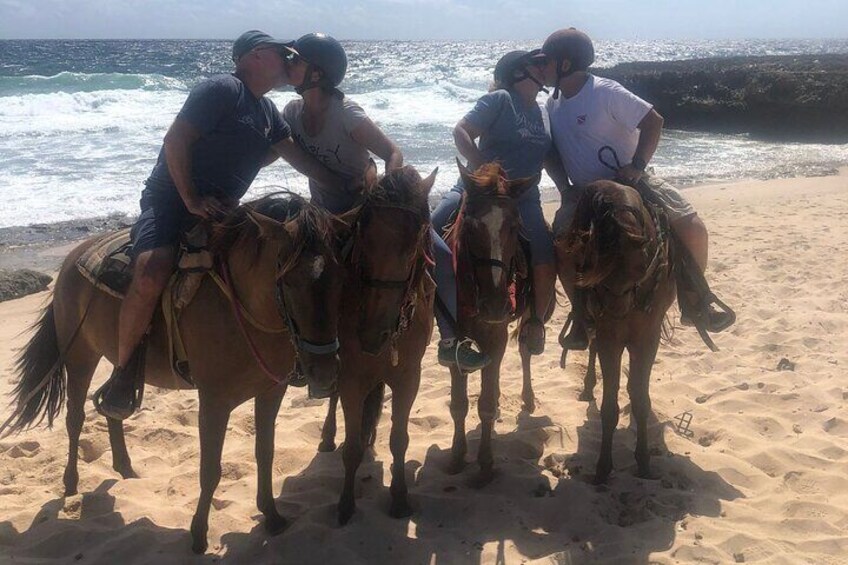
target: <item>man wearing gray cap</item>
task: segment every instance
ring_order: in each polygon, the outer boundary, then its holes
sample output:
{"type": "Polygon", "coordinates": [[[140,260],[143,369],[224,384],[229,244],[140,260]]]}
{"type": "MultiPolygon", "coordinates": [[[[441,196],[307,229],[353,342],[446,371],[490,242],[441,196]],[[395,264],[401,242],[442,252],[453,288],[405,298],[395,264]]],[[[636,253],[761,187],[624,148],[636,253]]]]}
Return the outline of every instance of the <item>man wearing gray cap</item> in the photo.
{"type": "Polygon", "coordinates": [[[293,142],[290,130],[273,103],[263,95],[288,83],[287,60],[294,53],[293,42],[279,40],[253,29],[244,33],[233,44],[232,57],[236,67],[234,74],[214,76],[195,86],[166,134],[159,157],[141,195],[141,214],[131,231],[134,264],[132,281],[121,306],[118,330],[118,358],[112,377],[101,390],[100,411],[110,418],[125,419],[135,410],[135,373],[144,348],[139,346],[152,318],[157,303],[175,267],[179,235],[196,218],[214,218],[235,207],[261,169],[281,156],[300,172],[332,187],[341,180],[293,142]]]}

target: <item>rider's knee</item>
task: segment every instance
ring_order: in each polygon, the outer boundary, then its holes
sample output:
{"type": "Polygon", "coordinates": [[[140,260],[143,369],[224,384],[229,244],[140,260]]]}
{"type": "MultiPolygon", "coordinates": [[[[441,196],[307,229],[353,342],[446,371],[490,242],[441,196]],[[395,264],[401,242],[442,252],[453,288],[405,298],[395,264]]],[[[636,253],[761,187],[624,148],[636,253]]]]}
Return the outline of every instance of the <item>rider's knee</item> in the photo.
{"type": "Polygon", "coordinates": [[[144,296],[155,298],[159,296],[167,285],[174,269],[174,260],[171,255],[154,253],[146,257],[140,257],[134,270],[133,281],[133,285],[136,292],[144,296]]]}

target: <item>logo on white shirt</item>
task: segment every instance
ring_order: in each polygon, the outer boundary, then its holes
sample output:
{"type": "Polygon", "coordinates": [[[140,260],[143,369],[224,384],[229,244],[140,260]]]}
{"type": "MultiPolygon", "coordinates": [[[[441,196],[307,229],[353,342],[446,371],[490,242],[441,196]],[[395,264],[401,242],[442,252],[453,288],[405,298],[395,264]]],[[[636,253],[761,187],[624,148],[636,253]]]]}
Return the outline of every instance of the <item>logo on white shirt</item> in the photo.
{"type": "Polygon", "coordinates": [[[584,125],[586,121],[587,116],[586,114],[582,114],[577,117],[577,121],[578,125],[584,125]]]}

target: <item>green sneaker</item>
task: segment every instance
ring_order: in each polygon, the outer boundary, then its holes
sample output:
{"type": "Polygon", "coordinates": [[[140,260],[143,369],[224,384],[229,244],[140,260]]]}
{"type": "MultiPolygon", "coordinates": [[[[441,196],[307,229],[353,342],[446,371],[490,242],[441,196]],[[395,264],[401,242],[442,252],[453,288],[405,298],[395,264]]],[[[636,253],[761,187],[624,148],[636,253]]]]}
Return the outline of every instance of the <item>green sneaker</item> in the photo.
{"type": "Polygon", "coordinates": [[[485,353],[477,351],[471,347],[475,343],[469,339],[458,341],[455,339],[441,340],[438,347],[438,360],[440,365],[450,367],[456,365],[463,373],[474,372],[481,369],[490,363],[491,359],[485,353]]]}

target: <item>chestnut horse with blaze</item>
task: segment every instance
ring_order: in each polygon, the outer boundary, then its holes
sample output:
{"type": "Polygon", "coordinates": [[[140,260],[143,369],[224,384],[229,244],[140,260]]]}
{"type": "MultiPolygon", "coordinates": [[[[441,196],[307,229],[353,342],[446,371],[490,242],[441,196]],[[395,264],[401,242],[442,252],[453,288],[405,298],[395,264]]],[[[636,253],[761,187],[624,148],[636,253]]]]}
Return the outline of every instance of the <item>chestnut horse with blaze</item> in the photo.
{"type": "MultiPolygon", "coordinates": [[[[481,370],[481,391],[478,408],[482,432],[478,454],[479,474],[475,481],[481,486],[491,481],[494,471],[492,444],[493,426],[498,413],[500,368],[508,339],[508,327],[515,313],[511,290],[518,260],[520,220],[518,201],[523,193],[538,182],[538,177],[510,181],[501,167],[495,163],[483,165],[473,173],[458,163],[465,190],[456,222],[450,229],[447,241],[453,246],[457,275],[458,301],[457,335],[461,338],[472,338],[491,358],[491,363],[481,370]]],[[[468,376],[453,365],[451,369],[451,394],[450,411],[455,424],[449,472],[458,473],[464,468],[467,449],[465,422],[468,411],[468,376]]]]}

